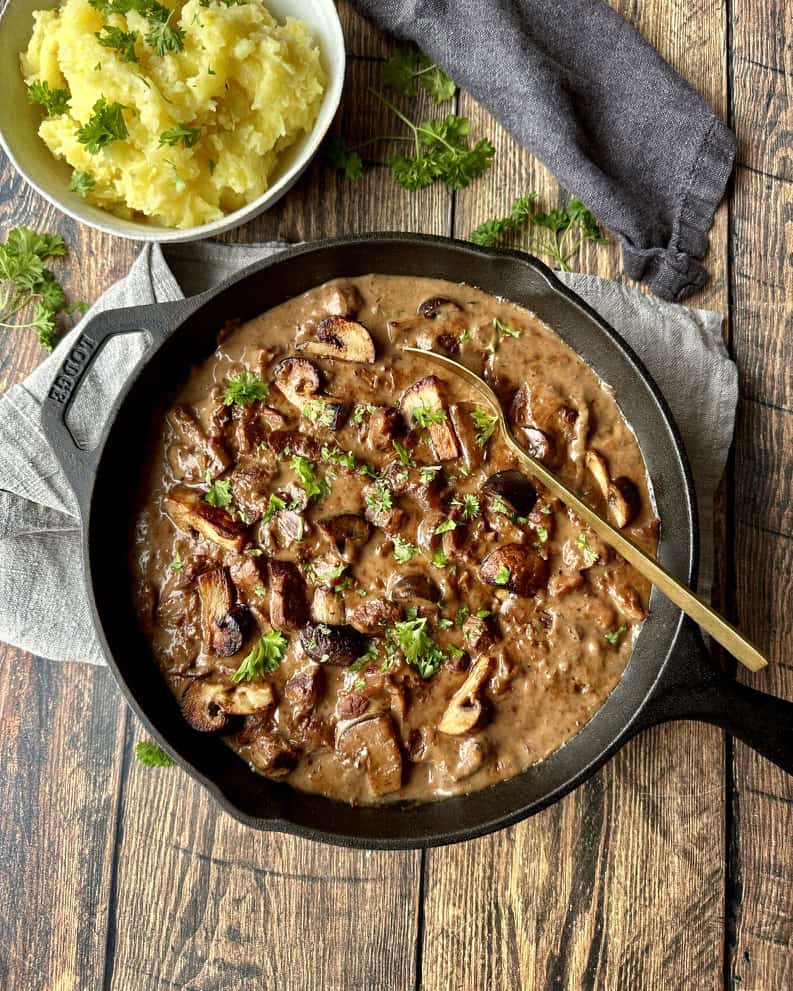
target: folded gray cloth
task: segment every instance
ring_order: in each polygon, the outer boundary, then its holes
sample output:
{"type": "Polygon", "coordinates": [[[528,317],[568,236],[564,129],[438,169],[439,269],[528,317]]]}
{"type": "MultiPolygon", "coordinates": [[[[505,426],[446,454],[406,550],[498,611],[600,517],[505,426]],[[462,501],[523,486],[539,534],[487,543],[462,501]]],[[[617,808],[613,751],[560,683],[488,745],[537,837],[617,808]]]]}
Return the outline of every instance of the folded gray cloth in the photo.
{"type": "Polygon", "coordinates": [[[701,263],[714,214],[733,167],[735,137],[709,109],[703,100],[624,19],[601,0],[404,0],[353,0],[354,5],[383,29],[415,43],[447,71],[452,78],[484,105],[516,138],[543,161],[569,191],[579,197],[622,242],[625,270],[632,278],[645,279],[661,298],[679,301],[703,285],[707,276],[701,263]]]}
{"type": "MultiPolygon", "coordinates": [[[[104,663],[91,624],[81,578],[79,524],[74,497],[39,427],[40,405],[79,325],[25,382],[10,389],[0,401],[0,579],[0,639],[45,657],[104,663]]],[[[624,336],[641,357],[670,403],[692,463],[699,503],[702,538],[701,590],[708,595],[712,576],[712,496],[722,474],[732,436],[737,397],[737,373],[722,344],[720,314],[669,304],[594,276],[571,273],[560,276],[624,336]]],[[[259,246],[202,244],[145,247],[127,276],[105,292],[85,318],[99,310],[171,300],[198,293],[250,263],[284,248],[279,242],[259,246]]],[[[93,441],[119,388],[144,351],[144,341],[138,336],[115,338],[102,354],[81,388],[70,416],[70,427],[86,441],[93,441]]]]}

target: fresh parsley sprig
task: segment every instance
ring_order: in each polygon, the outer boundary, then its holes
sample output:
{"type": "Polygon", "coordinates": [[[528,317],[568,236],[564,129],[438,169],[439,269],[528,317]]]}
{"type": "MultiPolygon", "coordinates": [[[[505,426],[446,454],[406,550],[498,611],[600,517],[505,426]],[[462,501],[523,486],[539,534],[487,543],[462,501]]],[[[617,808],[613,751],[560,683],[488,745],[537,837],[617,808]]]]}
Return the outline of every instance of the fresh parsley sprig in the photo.
{"type": "Polygon", "coordinates": [[[180,143],[186,148],[191,148],[200,140],[201,134],[201,129],[179,124],[161,133],[159,140],[159,146],[175,146],[180,143]]]}
{"type": "Polygon", "coordinates": [[[257,401],[266,401],[269,395],[269,385],[261,380],[256,374],[248,370],[243,371],[230,377],[223,392],[223,405],[231,405],[236,404],[246,406],[257,401]]]}
{"type": "Polygon", "coordinates": [[[453,98],[457,91],[457,86],[440,67],[425,54],[417,49],[399,48],[386,62],[383,69],[383,84],[385,88],[406,97],[413,98],[417,96],[420,87],[439,104],[453,98]]]}
{"type": "Polygon", "coordinates": [[[244,680],[252,680],[265,674],[272,673],[279,668],[288,645],[287,638],[279,631],[273,629],[262,635],[251,651],[244,659],[230,679],[233,683],[238,683],[244,680]]]}
{"type": "Polygon", "coordinates": [[[174,765],[172,758],[157,744],[153,741],[149,740],[141,740],[136,743],[135,748],[135,755],[138,762],[147,767],[169,767],[174,765]]]}
{"type": "Polygon", "coordinates": [[[96,32],[96,36],[101,46],[118,52],[122,62],[134,63],[138,61],[135,49],[135,44],[139,36],[136,31],[125,31],[117,27],[104,24],[100,32],[96,32]]]}
{"type": "Polygon", "coordinates": [[[70,107],[70,94],[68,89],[62,88],[51,89],[47,81],[35,80],[27,86],[28,97],[31,101],[43,107],[49,117],[58,116],[69,112],[70,107]]]}
{"type": "Polygon", "coordinates": [[[78,142],[85,145],[89,153],[96,154],[116,140],[125,140],[129,135],[123,115],[123,110],[128,109],[116,101],[109,105],[103,96],[94,103],[92,117],[77,131],[77,138],[78,142]]]}
{"type": "Polygon", "coordinates": [[[515,200],[510,213],[507,217],[491,219],[478,226],[470,235],[472,242],[489,247],[516,242],[517,235],[524,231],[529,233],[528,243],[520,245],[537,254],[547,257],[563,271],[569,271],[569,262],[577,253],[585,241],[602,242],[608,239],[601,231],[597,220],[578,198],[572,196],[566,207],[545,213],[534,210],[537,198],[535,192],[515,200]]]}

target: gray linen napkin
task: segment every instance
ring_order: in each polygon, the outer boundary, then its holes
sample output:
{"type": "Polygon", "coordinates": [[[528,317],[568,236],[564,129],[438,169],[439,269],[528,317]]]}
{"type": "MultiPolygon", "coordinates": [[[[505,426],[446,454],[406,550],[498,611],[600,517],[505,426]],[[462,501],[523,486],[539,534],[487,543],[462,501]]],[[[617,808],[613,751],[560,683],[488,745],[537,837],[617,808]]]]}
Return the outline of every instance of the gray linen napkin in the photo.
{"type": "MultiPolygon", "coordinates": [[[[81,577],[79,524],[74,497],[41,433],[39,415],[41,403],[68,346],[79,331],[79,324],[44,363],[0,400],[0,580],[0,639],[45,657],[104,663],[91,625],[81,577]]],[[[720,314],[669,304],[595,276],[571,273],[560,276],[625,337],[647,366],[672,408],[691,460],[698,495],[703,546],[699,585],[706,596],[712,581],[712,496],[723,471],[732,435],[737,398],[737,372],[722,343],[720,314]]],[[[176,299],[207,289],[251,262],[278,252],[284,244],[221,245],[205,243],[144,248],[127,276],[102,295],[85,319],[100,310],[176,299]]],[[[115,338],[103,352],[80,391],[69,423],[88,442],[97,436],[113,398],[145,348],[142,337],[115,338]]]]}
{"type": "Polygon", "coordinates": [[[384,30],[416,43],[482,104],[521,142],[549,167],[569,191],[579,197],[622,242],[625,270],[632,278],[645,279],[661,298],[679,301],[703,285],[708,275],[701,263],[716,206],[721,199],[734,163],[735,137],[706,106],[703,100],[618,13],[601,0],[352,0],[355,6],[384,30]]]}

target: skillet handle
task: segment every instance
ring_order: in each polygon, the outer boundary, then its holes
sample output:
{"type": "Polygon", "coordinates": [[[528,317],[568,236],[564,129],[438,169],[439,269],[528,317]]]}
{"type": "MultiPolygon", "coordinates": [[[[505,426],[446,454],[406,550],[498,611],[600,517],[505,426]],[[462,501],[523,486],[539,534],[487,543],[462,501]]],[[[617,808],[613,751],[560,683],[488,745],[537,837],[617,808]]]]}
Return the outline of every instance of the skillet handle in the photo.
{"type": "MultiPolygon", "coordinates": [[[[78,444],[67,423],[67,415],[85,376],[97,359],[108,341],[116,335],[131,333],[143,333],[148,337],[149,346],[136,367],[140,367],[194,308],[193,301],[181,300],[177,302],[102,311],[91,318],[70,348],[52,382],[41,409],[41,422],[45,437],[61,466],[76,496],[82,511],[90,492],[103,441],[92,449],[83,448],[78,444]]],[[[133,376],[135,369],[129,369],[129,378],[133,376]]]]}
{"type": "Polygon", "coordinates": [[[680,719],[692,719],[718,726],[770,760],[789,774],[793,775],[793,702],[751,688],[719,672],[710,659],[697,629],[688,620],[684,625],[675,657],[670,662],[670,671],[662,676],[662,680],[637,718],[636,730],[641,730],[660,723],[680,719]]]}

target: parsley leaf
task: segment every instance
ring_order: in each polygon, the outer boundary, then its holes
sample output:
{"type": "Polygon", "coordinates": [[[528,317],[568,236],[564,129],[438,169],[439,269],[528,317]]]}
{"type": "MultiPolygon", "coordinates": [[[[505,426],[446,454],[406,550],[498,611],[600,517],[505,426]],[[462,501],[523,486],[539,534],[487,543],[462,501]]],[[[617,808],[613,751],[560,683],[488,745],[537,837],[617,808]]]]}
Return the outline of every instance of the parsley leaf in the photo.
{"type": "Polygon", "coordinates": [[[403,564],[408,562],[418,553],[418,549],[415,545],[398,535],[393,537],[394,551],[394,557],[397,562],[403,564]]]}
{"type": "Polygon", "coordinates": [[[451,505],[461,509],[463,518],[470,521],[477,518],[480,514],[480,506],[478,498],[473,493],[465,493],[461,500],[456,498],[452,500],[451,505]]]}
{"type": "Polygon", "coordinates": [[[35,80],[27,86],[28,97],[31,101],[40,105],[46,110],[48,116],[52,117],[68,113],[69,109],[70,94],[68,89],[51,89],[47,81],[35,80]]]}
{"type": "Polygon", "coordinates": [[[503,335],[514,338],[519,338],[521,335],[521,331],[516,330],[506,325],[497,318],[493,318],[493,325],[497,332],[501,333],[503,335]]]}
{"type": "Polygon", "coordinates": [[[582,550],[586,566],[591,566],[599,560],[599,556],[590,546],[587,534],[585,531],[581,531],[576,541],[577,546],[582,550]]]}
{"type": "Polygon", "coordinates": [[[427,618],[414,618],[393,624],[389,631],[389,637],[398,647],[407,663],[417,669],[422,678],[428,679],[438,671],[445,658],[442,648],[433,639],[426,630],[427,618]]]}
{"type": "Polygon", "coordinates": [[[613,646],[617,646],[621,637],[627,630],[627,626],[622,623],[616,630],[604,633],[604,639],[613,646]]]}
{"type": "Polygon", "coordinates": [[[367,493],[365,497],[366,506],[372,511],[376,521],[380,521],[393,506],[393,494],[390,488],[383,483],[379,483],[371,488],[367,493]]]}
{"type": "Polygon", "coordinates": [[[383,84],[385,88],[407,97],[416,97],[419,86],[439,104],[453,98],[457,90],[457,86],[428,56],[416,49],[401,48],[396,50],[386,62],[383,69],[383,84]]]}
{"type": "Polygon", "coordinates": [[[77,131],[77,138],[80,143],[85,145],[89,153],[96,154],[110,144],[117,140],[125,140],[128,136],[128,131],[123,116],[124,106],[117,102],[108,104],[103,96],[93,105],[93,116],[77,131]]]}
{"type": "Polygon", "coordinates": [[[309,500],[321,498],[330,492],[330,487],[324,479],[317,479],[315,463],[302,456],[296,455],[291,458],[290,466],[297,475],[304,490],[309,500]]]}
{"type": "Polygon", "coordinates": [[[174,765],[172,758],[157,744],[153,741],[147,740],[137,741],[135,748],[135,755],[137,760],[143,765],[147,767],[169,767],[174,765]]]}
{"type": "Polygon", "coordinates": [[[100,32],[94,33],[100,45],[118,52],[122,62],[133,63],[138,61],[134,46],[139,34],[134,31],[128,32],[116,27],[104,24],[100,32]]]}
{"type": "Polygon", "coordinates": [[[179,124],[161,133],[159,139],[159,146],[176,146],[180,141],[184,148],[191,148],[200,140],[201,134],[201,129],[187,126],[179,124]]]}
{"type": "Polygon", "coordinates": [[[228,405],[236,404],[246,406],[257,401],[266,401],[269,395],[269,385],[261,380],[256,374],[247,369],[229,378],[223,394],[223,404],[228,405]]]}
{"type": "Polygon", "coordinates": [[[471,241],[482,246],[489,247],[496,246],[504,241],[510,235],[514,234],[530,222],[533,212],[534,205],[537,199],[537,194],[532,192],[523,197],[519,197],[514,200],[510,214],[506,217],[490,219],[477,227],[470,235],[471,241]]]}
{"type": "Polygon", "coordinates": [[[42,264],[45,259],[64,255],[66,251],[64,242],[60,235],[43,234],[26,227],[18,227],[9,231],[5,244],[0,245],[0,327],[25,327],[37,330],[40,343],[49,350],[53,348],[58,336],[56,322],[58,312],[66,312],[64,291],[52,272],[42,264]],[[32,305],[32,315],[26,320],[21,315],[29,312],[32,305]]]}
{"type": "Polygon", "coordinates": [[[455,520],[447,519],[436,527],[434,531],[434,535],[439,535],[449,531],[453,531],[457,528],[458,524],[455,520]]]}
{"type": "Polygon", "coordinates": [[[85,198],[95,187],[95,180],[92,174],[79,170],[74,170],[71,178],[69,190],[85,198]]]}
{"type": "Polygon", "coordinates": [[[493,577],[493,581],[496,585],[505,586],[509,582],[511,575],[511,571],[506,565],[502,565],[496,572],[493,577]]]}
{"type": "Polygon", "coordinates": [[[183,571],[184,567],[184,562],[178,549],[175,553],[170,565],[170,570],[175,573],[179,573],[183,571]]]}
{"type": "Polygon", "coordinates": [[[169,53],[183,52],[185,33],[181,27],[171,27],[167,20],[163,21],[158,17],[150,17],[148,21],[149,30],[144,36],[144,40],[148,46],[155,50],[157,55],[164,56],[169,53]]]}
{"type": "Polygon", "coordinates": [[[288,645],[287,638],[279,631],[273,629],[262,635],[258,642],[244,659],[230,679],[233,683],[238,683],[244,680],[250,680],[275,671],[279,668],[288,645]]]}
{"type": "Polygon", "coordinates": [[[228,506],[232,500],[230,480],[216,480],[208,489],[204,496],[204,500],[210,505],[216,508],[223,508],[228,506]]]}
{"type": "Polygon", "coordinates": [[[392,443],[394,449],[403,465],[407,467],[415,466],[415,463],[406,447],[402,443],[395,439],[392,443]]]}
{"type": "Polygon", "coordinates": [[[488,441],[494,432],[498,421],[498,415],[489,413],[484,409],[480,407],[476,407],[470,414],[476,428],[476,442],[478,446],[485,447],[488,441]]]}
{"type": "Polygon", "coordinates": [[[442,547],[438,547],[433,551],[432,558],[432,565],[439,568],[445,567],[448,562],[448,555],[443,551],[442,547]]]}
{"type": "Polygon", "coordinates": [[[346,178],[354,181],[362,177],[364,170],[364,164],[360,154],[348,145],[347,141],[341,135],[332,135],[325,141],[324,156],[329,166],[335,170],[343,173],[346,178]]]}
{"type": "Polygon", "coordinates": [[[412,412],[412,418],[419,427],[426,428],[433,424],[442,424],[447,416],[443,409],[435,409],[425,406],[416,406],[412,412]]]}
{"type": "Polygon", "coordinates": [[[332,427],[336,419],[336,414],[332,405],[320,399],[309,399],[302,407],[302,414],[308,419],[320,426],[328,427],[332,427]]]}

